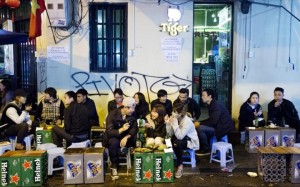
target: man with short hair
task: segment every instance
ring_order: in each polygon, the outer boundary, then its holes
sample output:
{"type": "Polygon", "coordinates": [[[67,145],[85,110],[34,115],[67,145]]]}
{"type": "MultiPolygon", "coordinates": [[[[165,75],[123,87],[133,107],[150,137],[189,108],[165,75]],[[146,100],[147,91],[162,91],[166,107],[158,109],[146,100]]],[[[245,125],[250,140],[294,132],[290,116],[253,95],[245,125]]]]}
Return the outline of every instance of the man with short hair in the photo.
{"type": "Polygon", "coordinates": [[[88,99],[88,94],[87,90],[83,89],[79,89],[76,93],[77,98],[77,102],[85,106],[88,112],[88,115],[90,126],[99,126],[99,118],[97,113],[95,104],[93,100],[89,98],[88,99]]]}
{"type": "Polygon", "coordinates": [[[186,105],[187,105],[188,112],[189,112],[194,122],[195,121],[199,119],[201,113],[200,108],[196,101],[192,98],[189,97],[189,90],[186,88],[181,88],[179,91],[179,95],[177,99],[173,102],[173,106],[177,103],[181,102],[182,103],[186,105]]]}
{"type": "Polygon", "coordinates": [[[152,101],[151,104],[151,111],[155,105],[160,104],[164,106],[167,114],[170,116],[172,115],[172,103],[171,101],[167,99],[167,95],[168,95],[166,90],[162,89],[160,89],[157,94],[157,96],[158,98],[152,101]]]}
{"type": "Polygon", "coordinates": [[[284,89],[280,87],[276,87],[274,90],[274,98],[268,105],[268,123],[273,123],[277,125],[278,126],[283,126],[287,124],[291,127],[296,129],[297,138],[300,131],[300,122],[298,113],[294,105],[291,101],[288,100],[283,98],[284,96],[284,89]]]}
{"type": "Polygon", "coordinates": [[[219,141],[220,141],[222,137],[233,131],[235,127],[228,111],[223,105],[217,102],[214,98],[214,91],[211,89],[204,89],[202,93],[202,102],[208,104],[208,106],[209,118],[199,122],[201,123],[196,125],[195,125],[198,135],[200,143],[200,153],[205,154],[209,153],[210,149],[210,141],[213,136],[216,136],[218,142],[219,141]]]}
{"type": "Polygon", "coordinates": [[[122,106],[123,97],[123,93],[122,89],[118,88],[116,88],[113,93],[114,97],[114,99],[108,102],[108,113],[109,113],[115,109],[116,109],[122,106]]]}
{"type": "Polygon", "coordinates": [[[136,137],[138,129],[137,121],[133,114],[134,113],[136,104],[134,99],[130,97],[123,98],[122,106],[114,110],[109,113],[106,119],[106,131],[103,140],[103,146],[108,148],[110,160],[112,164],[111,169],[111,176],[113,180],[120,178],[119,177],[117,172],[118,162],[119,164],[118,155],[120,147],[122,151],[127,150],[126,148],[135,147],[136,143],[136,137]]]}

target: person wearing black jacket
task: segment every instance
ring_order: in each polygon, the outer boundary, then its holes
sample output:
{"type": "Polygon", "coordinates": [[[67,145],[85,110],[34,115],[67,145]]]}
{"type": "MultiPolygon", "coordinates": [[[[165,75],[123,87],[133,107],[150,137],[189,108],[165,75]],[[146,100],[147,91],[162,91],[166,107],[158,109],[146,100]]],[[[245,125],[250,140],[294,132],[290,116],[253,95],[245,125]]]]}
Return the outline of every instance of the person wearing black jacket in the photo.
{"type": "Polygon", "coordinates": [[[187,105],[188,112],[191,116],[194,122],[195,121],[199,119],[201,113],[200,108],[196,101],[193,99],[189,97],[189,90],[186,88],[181,88],[179,91],[179,95],[177,99],[173,102],[173,106],[177,103],[181,102],[182,103],[186,105],[187,105]]]}
{"type": "Polygon", "coordinates": [[[128,150],[126,148],[135,147],[136,143],[136,137],[138,129],[137,121],[133,114],[135,109],[136,104],[134,99],[130,97],[123,98],[122,106],[114,110],[109,113],[106,119],[106,130],[105,134],[103,138],[103,146],[108,148],[110,160],[112,164],[111,169],[111,176],[113,180],[118,179],[119,177],[117,171],[118,162],[119,162],[118,158],[118,154],[120,150],[128,150]]]}
{"type": "Polygon", "coordinates": [[[168,99],[167,98],[167,91],[163,89],[160,89],[157,94],[157,96],[158,98],[152,101],[151,104],[151,111],[155,105],[160,104],[164,106],[167,114],[169,115],[167,116],[171,116],[172,114],[172,102],[168,99]]]}
{"type": "Polygon", "coordinates": [[[148,102],[146,102],[144,94],[140,92],[138,92],[134,94],[134,98],[136,103],[135,111],[134,114],[137,119],[146,119],[146,116],[150,113],[149,109],[149,105],[148,102]]]}
{"type": "Polygon", "coordinates": [[[288,100],[283,98],[284,96],[284,89],[277,86],[274,90],[274,100],[271,101],[268,105],[268,123],[273,123],[277,125],[278,126],[283,126],[287,124],[291,127],[296,129],[297,137],[300,132],[300,122],[298,112],[292,102],[288,100]]]}
{"type": "Polygon", "coordinates": [[[122,89],[118,88],[116,88],[113,93],[114,97],[114,99],[108,102],[108,113],[109,113],[115,109],[116,109],[122,106],[123,97],[123,93],[122,89]]]}
{"type": "Polygon", "coordinates": [[[211,89],[204,89],[202,93],[202,102],[208,104],[209,118],[200,122],[200,125],[196,126],[196,128],[198,135],[200,143],[200,152],[204,153],[208,153],[210,148],[210,142],[209,142],[213,136],[216,136],[218,142],[219,141],[220,141],[222,137],[233,131],[235,127],[228,111],[223,105],[217,102],[214,98],[214,91],[211,89]]]}
{"type": "Polygon", "coordinates": [[[77,102],[85,106],[88,112],[89,118],[89,122],[91,126],[99,126],[99,119],[96,108],[95,103],[92,99],[88,98],[88,92],[84,89],[80,89],[76,92],[77,98],[77,102]]]}
{"type": "MultiPolygon", "coordinates": [[[[256,92],[252,92],[246,102],[243,103],[240,109],[239,120],[239,131],[245,131],[245,127],[254,127],[253,121],[259,118],[263,118],[262,108],[260,104],[258,103],[259,101],[259,94],[256,92]]],[[[258,126],[263,126],[265,125],[265,121],[263,120],[259,121],[258,120],[258,126]]]]}
{"type": "Polygon", "coordinates": [[[90,128],[89,122],[88,113],[85,106],[76,102],[76,96],[75,92],[71,91],[69,91],[65,93],[65,103],[69,106],[65,109],[64,114],[64,128],[62,128],[58,126],[54,126],[52,129],[52,133],[53,143],[57,145],[58,147],[62,147],[62,141],[63,137],[67,142],[67,146],[74,142],[79,142],[87,140],[89,136],[90,128]]]}

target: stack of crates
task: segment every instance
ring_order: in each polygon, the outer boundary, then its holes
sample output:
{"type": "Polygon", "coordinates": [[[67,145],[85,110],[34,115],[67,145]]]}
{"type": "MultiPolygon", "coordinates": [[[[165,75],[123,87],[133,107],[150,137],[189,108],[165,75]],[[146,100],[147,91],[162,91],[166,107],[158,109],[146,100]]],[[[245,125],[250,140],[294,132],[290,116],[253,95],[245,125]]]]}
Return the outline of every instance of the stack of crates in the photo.
{"type": "Polygon", "coordinates": [[[47,151],[10,151],[3,154],[0,158],[1,168],[0,172],[1,176],[1,186],[43,186],[47,178],[47,164],[48,166],[47,157],[47,151]]]}
{"type": "Polygon", "coordinates": [[[88,148],[84,153],[84,180],[85,184],[94,183],[104,183],[104,176],[105,172],[104,167],[104,148],[88,148]]]}
{"type": "Polygon", "coordinates": [[[83,172],[83,165],[84,167],[83,158],[83,154],[85,150],[84,148],[70,148],[66,150],[64,154],[64,184],[82,184],[84,183],[83,172]]]}
{"type": "Polygon", "coordinates": [[[52,143],[52,134],[51,130],[36,130],[35,135],[35,137],[36,147],[40,145],[40,144],[51,143],[52,143]]]}
{"type": "Polygon", "coordinates": [[[250,153],[257,153],[257,152],[256,148],[263,147],[264,145],[264,129],[262,128],[252,128],[246,127],[245,142],[245,149],[250,153]]]}
{"type": "Polygon", "coordinates": [[[134,177],[135,183],[147,183],[174,182],[174,158],[173,153],[165,153],[161,151],[155,151],[154,153],[152,152],[148,153],[136,152],[134,154],[134,177]]]}

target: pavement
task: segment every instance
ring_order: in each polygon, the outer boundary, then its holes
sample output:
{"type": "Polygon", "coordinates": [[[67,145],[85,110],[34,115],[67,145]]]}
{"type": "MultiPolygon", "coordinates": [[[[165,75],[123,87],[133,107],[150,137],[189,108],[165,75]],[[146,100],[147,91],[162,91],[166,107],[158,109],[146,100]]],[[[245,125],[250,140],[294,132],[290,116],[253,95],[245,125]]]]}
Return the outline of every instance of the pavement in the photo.
{"type": "MultiPolygon", "coordinates": [[[[194,168],[192,168],[188,165],[184,165],[184,172],[182,178],[178,179],[175,179],[174,183],[164,183],[142,184],[135,184],[133,176],[133,168],[127,171],[125,167],[120,168],[118,172],[119,172],[120,178],[114,181],[111,179],[110,172],[106,172],[104,184],[88,184],[68,185],[64,185],[63,172],[61,171],[56,171],[52,177],[49,177],[45,185],[47,187],[54,187],[65,186],[69,187],[78,186],[83,187],[87,186],[91,187],[95,186],[134,186],[147,187],[153,186],[157,187],[170,186],[181,186],[185,187],[200,186],[212,186],[216,187],[218,186],[222,187],[241,186],[247,187],[245,186],[282,186],[286,187],[293,186],[293,187],[300,186],[300,184],[293,184],[289,182],[277,183],[266,183],[259,177],[251,177],[247,175],[247,172],[257,172],[257,166],[258,162],[259,154],[253,153],[248,153],[245,149],[243,144],[237,144],[233,146],[235,163],[230,165],[235,167],[232,172],[224,172],[222,171],[219,163],[209,163],[210,157],[209,155],[199,157],[197,155],[197,166],[194,168]]],[[[109,169],[106,171],[110,171],[109,169]]]]}

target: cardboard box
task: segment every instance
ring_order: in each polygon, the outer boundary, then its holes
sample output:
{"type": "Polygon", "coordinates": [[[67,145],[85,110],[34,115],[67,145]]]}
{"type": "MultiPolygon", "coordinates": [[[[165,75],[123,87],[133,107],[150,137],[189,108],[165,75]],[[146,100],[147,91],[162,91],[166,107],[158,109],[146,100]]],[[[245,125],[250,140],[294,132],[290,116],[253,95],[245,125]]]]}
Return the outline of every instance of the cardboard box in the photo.
{"type": "Polygon", "coordinates": [[[252,128],[246,127],[245,142],[245,149],[250,153],[257,153],[256,147],[263,147],[264,145],[264,129],[262,128],[252,128]]]}
{"type": "Polygon", "coordinates": [[[154,167],[153,162],[153,153],[141,153],[138,152],[134,153],[134,177],[135,183],[153,183],[154,175],[153,171],[154,167]]]}
{"type": "Polygon", "coordinates": [[[265,129],[265,146],[268,147],[275,147],[280,146],[280,130],[278,129],[265,129]]]}
{"type": "Polygon", "coordinates": [[[296,140],[296,130],[292,128],[280,128],[281,139],[280,141],[282,146],[291,147],[293,147],[296,140]]]}
{"type": "Polygon", "coordinates": [[[166,153],[159,151],[155,152],[154,153],[154,181],[157,182],[174,182],[174,154],[172,153],[166,153]]]}
{"type": "Polygon", "coordinates": [[[83,175],[84,171],[83,168],[84,164],[83,159],[83,154],[85,150],[86,149],[80,148],[70,148],[66,150],[64,154],[64,184],[81,184],[84,182],[83,175]]]}
{"type": "Polygon", "coordinates": [[[36,130],[35,136],[36,146],[37,146],[41,144],[48,143],[52,143],[52,134],[51,130],[38,130],[37,132],[36,130]]]}
{"type": "Polygon", "coordinates": [[[85,150],[84,155],[84,168],[83,166],[84,172],[84,181],[86,184],[89,183],[104,183],[104,172],[105,174],[104,165],[104,159],[103,155],[104,153],[104,148],[89,148],[85,150]]]}

